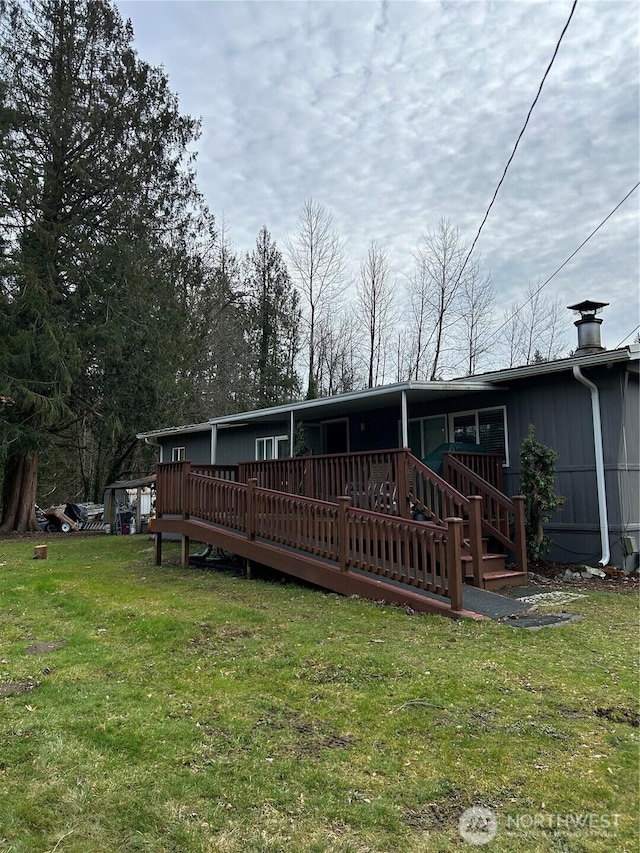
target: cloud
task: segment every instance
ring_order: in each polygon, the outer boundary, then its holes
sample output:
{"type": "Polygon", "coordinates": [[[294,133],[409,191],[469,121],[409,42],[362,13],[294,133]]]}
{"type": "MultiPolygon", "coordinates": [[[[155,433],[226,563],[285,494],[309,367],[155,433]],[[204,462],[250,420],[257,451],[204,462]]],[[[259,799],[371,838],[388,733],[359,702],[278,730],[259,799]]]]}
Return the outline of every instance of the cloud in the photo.
{"type": "MultiPolygon", "coordinates": [[[[184,110],[204,118],[197,178],[212,210],[224,213],[237,249],[250,250],[263,223],[279,243],[293,230],[302,203],[310,196],[332,209],[355,269],[372,237],[386,245],[393,272],[401,278],[411,272],[411,251],[423,232],[436,226],[441,215],[449,217],[468,241],[475,235],[537,90],[570,9],[570,2],[363,2],[237,2],[119,3],[122,13],[133,20],[138,50],[149,62],[164,65],[184,110]]],[[[524,297],[528,281],[545,280],[638,181],[640,62],[636,4],[620,0],[581,0],[501,191],[479,241],[477,250],[502,302],[524,297]]],[[[588,297],[611,302],[602,330],[608,346],[614,346],[638,321],[638,197],[637,193],[548,287],[567,304],[588,297]]]]}

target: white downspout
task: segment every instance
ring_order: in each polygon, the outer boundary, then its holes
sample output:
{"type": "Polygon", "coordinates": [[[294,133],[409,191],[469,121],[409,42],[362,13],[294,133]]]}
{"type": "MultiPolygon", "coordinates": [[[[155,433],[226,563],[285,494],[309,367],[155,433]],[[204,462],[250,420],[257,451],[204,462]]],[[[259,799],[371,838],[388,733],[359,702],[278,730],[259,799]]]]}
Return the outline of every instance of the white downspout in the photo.
{"type": "Polygon", "coordinates": [[[159,458],[158,460],[161,464],[163,461],[163,445],[156,441],[150,441],[148,437],[144,437],[144,442],[150,446],[154,446],[159,448],[159,458]]]}
{"type": "Polygon", "coordinates": [[[573,376],[590,390],[591,398],[597,486],[602,556],[599,564],[606,567],[609,563],[610,555],[607,504],[605,482],[603,448],[599,392],[597,386],[583,375],[578,365],[573,365],[573,376]]]}

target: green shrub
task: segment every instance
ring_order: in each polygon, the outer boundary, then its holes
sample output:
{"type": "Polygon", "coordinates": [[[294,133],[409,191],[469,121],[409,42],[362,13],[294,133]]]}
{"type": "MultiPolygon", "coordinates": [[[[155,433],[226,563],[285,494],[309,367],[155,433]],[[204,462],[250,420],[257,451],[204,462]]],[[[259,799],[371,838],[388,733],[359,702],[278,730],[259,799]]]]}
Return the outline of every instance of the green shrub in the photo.
{"type": "Polygon", "coordinates": [[[558,454],[552,449],[540,443],[536,438],[534,425],[530,425],[527,437],[523,440],[520,452],[521,466],[520,491],[526,498],[526,508],[525,512],[527,555],[530,560],[536,560],[548,552],[551,542],[543,527],[543,523],[549,520],[557,509],[564,504],[565,498],[556,494],[554,486],[555,470],[558,454]]]}

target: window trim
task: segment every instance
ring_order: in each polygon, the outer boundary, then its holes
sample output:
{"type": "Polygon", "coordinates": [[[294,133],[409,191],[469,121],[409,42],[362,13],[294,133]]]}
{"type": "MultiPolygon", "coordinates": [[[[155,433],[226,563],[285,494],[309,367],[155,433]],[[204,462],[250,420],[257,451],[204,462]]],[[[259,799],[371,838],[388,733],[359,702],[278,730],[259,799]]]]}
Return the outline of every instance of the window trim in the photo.
{"type": "Polygon", "coordinates": [[[482,412],[502,410],[503,418],[504,446],[504,459],[502,463],[503,468],[510,467],[509,441],[508,436],[507,411],[506,405],[498,405],[468,410],[451,412],[448,414],[447,425],[448,431],[452,441],[455,439],[454,422],[455,417],[467,415],[475,415],[475,421],[476,443],[478,443],[479,429],[479,414],[482,412]]]}
{"type": "Polygon", "coordinates": [[[172,447],[171,454],[171,462],[177,462],[184,461],[186,458],[186,446],[176,446],[172,447]]]}
{"type": "MultiPolygon", "coordinates": [[[[423,422],[429,420],[444,419],[444,428],[445,434],[444,441],[447,442],[449,433],[449,422],[447,413],[440,413],[440,414],[420,416],[412,418],[408,418],[408,428],[411,423],[420,423],[420,454],[419,459],[422,459],[426,456],[424,444],[424,431],[422,425],[423,422]]],[[[398,426],[399,444],[401,441],[402,421],[398,421],[398,426]]]]}
{"type": "Polygon", "coordinates": [[[279,458],[286,458],[278,455],[279,443],[283,441],[290,442],[290,436],[285,434],[279,435],[269,435],[256,437],[255,442],[255,461],[270,461],[279,458]],[[261,459],[258,449],[261,442],[265,443],[265,451],[266,449],[266,442],[270,441],[272,446],[272,455],[270,459],[267,459],[266,452],[261,459]]]}

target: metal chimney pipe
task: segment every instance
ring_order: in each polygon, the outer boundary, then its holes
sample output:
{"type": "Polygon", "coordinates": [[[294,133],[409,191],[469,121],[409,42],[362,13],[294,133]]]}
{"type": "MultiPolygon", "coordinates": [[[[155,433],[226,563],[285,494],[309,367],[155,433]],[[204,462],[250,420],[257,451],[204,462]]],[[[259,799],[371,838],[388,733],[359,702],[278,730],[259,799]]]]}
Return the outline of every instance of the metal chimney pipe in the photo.
{"type": "Polygon", "coordinates": [[[602,323],[602,318],[596,317],[596,314],[609,304],[586,300],[586,301],[567,307],[571,310],[580,314],[580,318],[574,323],[578,330],[578,346],[575,355],[583,355],[605,351],[601,342],[600,327],[602,323]]]}

